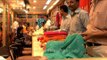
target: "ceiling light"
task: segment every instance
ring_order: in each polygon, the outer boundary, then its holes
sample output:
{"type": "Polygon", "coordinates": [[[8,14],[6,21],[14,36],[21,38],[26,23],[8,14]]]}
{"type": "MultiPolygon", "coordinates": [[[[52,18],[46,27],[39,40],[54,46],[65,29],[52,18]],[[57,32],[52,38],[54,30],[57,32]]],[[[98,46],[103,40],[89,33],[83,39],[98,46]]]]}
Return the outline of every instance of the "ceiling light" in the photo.
{"type": "Polygon", "coordinates": [[[44,11],[47,7],[47,5],[46,5],[43,7],[44,11]]]}
{"type": "Polygon", "coordinates": [[[47,0],[46,4],[48,5],[52,0],[47,0]]]}
{"type": "Polygon", "coordinates": [[[34,3],[38,1],[34,0],[34,3]]]}
{"type": "Polygon", "coordinates": [[[1,9],[0,7],[0,13],[4,12],[3,11],[2,7],[1,9]]]}
{"type": "Polygon", "coordinates": [[[47,0],[46,4],[43,8],[44,11],[52,0],[47,0]]]}
{"type": "Polygon", "coordinates": [[[47,11],[51,10],[60,0],[56,0],[53,4],[47,11]]]}
{"type": "Polygon", "coordinates": [[[30,9],[32,7],[30,5],[26,5],[26,9],[30,9]]]}
{"type": "Polygon", "coordinates": [[[24,2],[19,3],[24,7],[25,7],[25,6],[24,2]]]}
{"type": "Polygon", "coordinates": [[[24,9],[24,12],[27,13],[28,13],[28,11],[24,9]]]}
{"type": "Polygon", "coordinates": [[[36,7],[33,7],[34,10],[36,7]]]}

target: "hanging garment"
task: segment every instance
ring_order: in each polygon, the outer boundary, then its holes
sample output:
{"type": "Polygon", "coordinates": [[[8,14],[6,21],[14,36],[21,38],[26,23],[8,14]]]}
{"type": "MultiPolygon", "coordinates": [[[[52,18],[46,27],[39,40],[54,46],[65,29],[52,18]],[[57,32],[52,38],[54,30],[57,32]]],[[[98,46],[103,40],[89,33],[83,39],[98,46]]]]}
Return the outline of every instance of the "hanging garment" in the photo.
{"type": "Polygon", "coordinates": [[[57,12],[56,17],[56,25],[58,29],[60,28],[62,17],[60,13],[61,12],[57,12]]]}
{"type": "Polygon", "coordinates": [[[87,11],[87,12],[91,12],[90,11],[91,0],[80,0],[80,8],[81,8],[87,11]]]}

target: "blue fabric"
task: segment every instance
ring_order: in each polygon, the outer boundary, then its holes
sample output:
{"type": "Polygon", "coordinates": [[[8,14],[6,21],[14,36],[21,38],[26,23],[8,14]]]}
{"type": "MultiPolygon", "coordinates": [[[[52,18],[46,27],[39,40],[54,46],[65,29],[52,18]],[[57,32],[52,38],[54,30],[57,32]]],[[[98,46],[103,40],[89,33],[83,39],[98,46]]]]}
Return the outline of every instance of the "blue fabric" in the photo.
{"type": "Polygon", "coordinates": [[[86,50],[84,44],[85,43],[81,35],[75,34],[71,35],[70,35],[65,39],[66,40],[62,42],[60,41],[51,41],[47,43],[46,47],[46,51],[44,52],[44,56],[48,57],[48,59],[58,59],[71,58],[80,58],[87,57],[86,52],[86,50]]]}
{"type": "Polygon", "coordinates": [[[42,23],[45,23],[47,21],[43,18],[39,18],[37,22],[37,23],[40,29],[42,27],[42,23]]]}

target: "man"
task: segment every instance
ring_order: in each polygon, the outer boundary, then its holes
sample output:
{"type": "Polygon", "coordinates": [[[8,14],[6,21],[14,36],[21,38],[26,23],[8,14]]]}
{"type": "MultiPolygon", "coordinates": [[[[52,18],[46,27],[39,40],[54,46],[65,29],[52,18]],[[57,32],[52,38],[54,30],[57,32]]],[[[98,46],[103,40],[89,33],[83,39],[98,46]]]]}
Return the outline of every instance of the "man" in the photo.
{"type": "Polygon", "coordinates": [[[47,32],[49,30],[51,25],[51,21],[48,16],[49,15],[45,15],[45,17],[44,17],[46,21],[45,26],[44,24],[44,28],[47,32]]]}
{"type": "Polygon", "coordinates": [[[64,31],[69,24],[68,23],[71,19],[70,13],[69,15],[68,12],[69,11],[67,6],[66,5],[62,5],[61,7],[60,5],[60,12],[62,16],[62,20],[60,29],[64,31]]]}
{"type": "Polygon", "coordinates": [[[71,12],[71,18],[72,18],[69,22],[68,21],[69,25],[66,30],[67,31],[69,35],[75,33],[81,33],[86,31],[86,27],[89,19],[88,13],[85,11],[79,8],[79,0],[67,0],[68,6],[70,8],[71,12]]]}
{"type": "Polygon", "coordinates": [[[19,22],[15,20],[12,25],[11,28],[12,28],[12,32],[16,33],[16,31],[19,26],[19,22]]]}
{"type": "Polygon", "coordinates": [[[84,39],[93,44],[93,46],[87,47],[92,50],[88,51],[88,53],[92,56],[103,57],[107,57],[107,0],[93,0],[92,4],[93,2],[93,6],[94,5],[92,10],[90,11],[92,12],[90,18],[90,22],[88,26],[87,27],[87,31],[82,34],[84,37],[84,39]],[[89,53],[90,52],[92,53],[89,53]]]}

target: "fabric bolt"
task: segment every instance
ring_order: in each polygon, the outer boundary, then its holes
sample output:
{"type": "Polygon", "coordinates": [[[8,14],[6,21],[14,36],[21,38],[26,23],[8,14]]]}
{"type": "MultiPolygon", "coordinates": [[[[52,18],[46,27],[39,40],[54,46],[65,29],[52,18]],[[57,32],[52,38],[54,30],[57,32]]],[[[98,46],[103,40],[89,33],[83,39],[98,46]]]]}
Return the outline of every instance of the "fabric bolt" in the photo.
{"type": "Polygon", "coordinates": [[[53,40],[58,41],[62,41],[66,38],[67,34],[66,32],[62,32],[52,31],[48,31],[43,33],[45,34],[43,36],[38,38],[39,41],[43,43],[53,40]]]}

